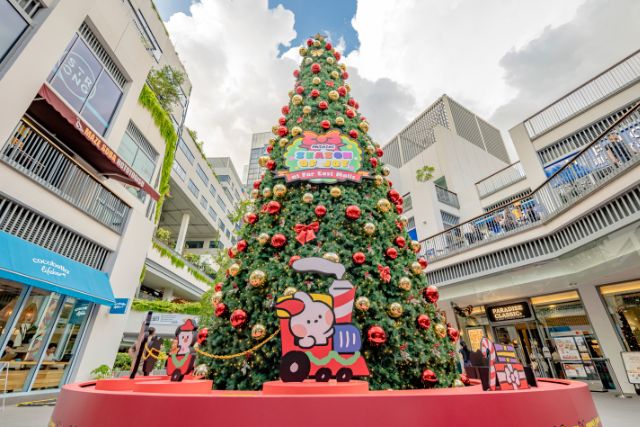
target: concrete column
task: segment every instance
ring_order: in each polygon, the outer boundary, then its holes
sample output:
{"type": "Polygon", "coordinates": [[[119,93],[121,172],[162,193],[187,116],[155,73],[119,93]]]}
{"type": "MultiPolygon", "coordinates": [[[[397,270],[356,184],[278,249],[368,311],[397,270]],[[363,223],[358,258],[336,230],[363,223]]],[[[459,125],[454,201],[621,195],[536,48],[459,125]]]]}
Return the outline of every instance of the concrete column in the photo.
{"type": "Polygon", "coordinates": [[[173,299],[174,293],[172,288],[165,288],[163,294],[163,300],[169,301],[173,299]]]}
{"type": "Polygon", "coordinates": [[[613,369],[613,374],[624,393],[635,395],[635,388],[628,381],[620,353],[623,349],[618,337],[618,333],[614,328],[596,287],[589,285],[585,285],[579,289],[582,301],[605,357],[609,359],[610,365],[613,369]]]}
{"type": "Polygon", "coordinates": [[[190,219],[190,215],[188,212],[184,212],[182,217],[180,229],[178,235],[175,249],[177,253],[181,253],[184,247],[186,236],[187,231],[190,219]]]}

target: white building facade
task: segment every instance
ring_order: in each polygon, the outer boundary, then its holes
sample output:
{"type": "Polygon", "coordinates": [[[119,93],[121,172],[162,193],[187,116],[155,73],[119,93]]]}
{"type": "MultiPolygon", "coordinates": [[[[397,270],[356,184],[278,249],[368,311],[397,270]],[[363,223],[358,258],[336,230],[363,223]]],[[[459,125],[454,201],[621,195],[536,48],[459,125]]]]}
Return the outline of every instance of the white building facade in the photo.
{"type": "Polygon", "coordinates": [[[264,169],[259,164],[259,158],[267,154],[266,151],[269,141],[273,136],[273,132],[262,132],[260,133],[254,133],[252,136],[250,158],[245,179],[245,187],[247,192],[251,191],[253,182],[259,179],[264,171],[264,169]]]}

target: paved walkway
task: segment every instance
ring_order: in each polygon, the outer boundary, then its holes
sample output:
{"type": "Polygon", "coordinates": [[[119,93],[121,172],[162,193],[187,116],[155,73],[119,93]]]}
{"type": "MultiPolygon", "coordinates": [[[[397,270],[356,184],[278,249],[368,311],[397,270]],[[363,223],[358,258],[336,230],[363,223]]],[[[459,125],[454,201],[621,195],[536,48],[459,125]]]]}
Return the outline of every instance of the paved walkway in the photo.
{"type": "MultiPolygon", "coordinates": [[[[613,393],[592,393],[595,402],[604,427],[637,427],[639,424],[638,419],[640,412],[640,396],[635,396],[630,399],[617,399],[613,393]]],[[[42,407],[18,407],[12,405],[6,407],[5,412],[2,414],[0,406],[0,427],[46,427],[53,411],[53,407],[46,406],[42,407]]],[[[138,427],[146,427],[139,423],[138,427]]]]}

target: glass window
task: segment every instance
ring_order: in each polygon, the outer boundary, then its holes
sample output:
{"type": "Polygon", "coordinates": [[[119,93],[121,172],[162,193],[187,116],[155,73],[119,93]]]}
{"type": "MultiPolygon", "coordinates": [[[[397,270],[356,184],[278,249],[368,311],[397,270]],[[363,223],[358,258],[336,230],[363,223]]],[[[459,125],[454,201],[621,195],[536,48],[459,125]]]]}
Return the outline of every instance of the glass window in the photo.
{"type": "Polygon", "coordinates": [[[23,33],[28,26],[28,24],[16,9],[6,0],[0,0],[0,62],[23,33]]]}
{"type": "Polygon", "coordinates": [[[226,227],[221,218],[218,220],[218,224],[222,232],[226,231],[226,227]]]}
{"type": "Polygon", "coordinates": [[[221,197],[219,196],[217,196],[216,200],[218,205],[222,208],[225,213],[227,210],[227,209],[221,197]]]}
{"type": "Polygon", "coordinates": [[[180,178],[184,181],[186,178],[186,172],[184,168],[176,161],[174,159],[174,162],[172,168],[180,178]]]}
{"type": "Polygon", "coordinates": [[[228,175],[222,175],[218,174],[217,176],[219,181],[223,183],[231,182],[230,181],[230,176],[228,175]]]}
{"type": "Polygon", "coordinates": [[[207,209],[208,205],[208,202],[204,195],[202,196],[201,197],[200,202],[201,206],[205,209],[207,209]]]}
{"type": "MultiPolygon", "coordinates": [[[[9,282],[0,281],[0,347],[2,344],[7,334],[9,334],[11,330],[11,324],[16,315],[16,311],[20,302],[20,298],[23,292],[24,287],[17,284],[13,284],[9,282]]],[[[4,352],[0,353],[0,361],[12,360],[14,355],[15,343],[11,340],[6,347],[4,352]]]]}
{"type": "Polygon", "coordinates": [[[125,132],[121,143],[118,152],[122,158],[124,160],[131,165],[131,166],[144,180],[148,181],[152,178],[155,167],[155,162],[141,149],[136,141],[128,132],[125,132]]]}
{"type": "Polygon", "coordinates": [[[209,181],[209,179],[204,170],[201,166],[202,165],[198,164],[196,170],[196,172],[197,174],[204,183],[206,185],[208,185],[209,181]]]}
{"type": "Polygon", "coordinates": [[[211,249],[216,249],[218,246],[218,242],[214,240],[210,240],[208,246],[211,249]]]}
{"type": "Polygon", "coordinates": [[[178,145],[190,164],[193,164],[195,158],[193,154],[186,144],[182,139],[180,139],[178,145]]]}
{"type": "Polygon", "coordinates": [[[198,197],[199,193],[199,189],[191,179],[189,179],[188,185],[187,185],[189,189],[196,198],[198,197]]]}
{"type": "Polygon", "coordinates": [[[640,281],[635,281],[624,283],[604,286],[599,289],[606,303],[610,315],[618,333],[627,351],[640,351],[640,281]]]}
{"type": "Polygon", "coordinates": [[[80,37],[75,36],[75,40],[70,48],[56,66],[57,68],[50,80],[52,87],[101,134],[105,133],[111,121],[122,96],[121,90],[90,49],[80,37]]]}
{"type": "Polygon", "coordinates": [[[215,221],[216,219],[217,221],[217,215],[216,213],[211,206],[209,206],[208,211],[209,216],[215,221]]]}
{"type": "Polygon", "coordinates": [[[191,241],[186,241],[185,244],[186,248],[193,249],[200,249],[204,248],[204,241],[200,240],[196,241],[190,240],[191,241]]]}
{"type": "Polygon", "coordinates": [[[217,194],[215,189],[213,185],[213,183],[209,188],[210,193],[211,193],[215,198],[217,194]]]}
{"type": "Polygon", "coordinates": [[[225,232],[226,237],[230,239],[230,231],[227,229],[225,232]]]}

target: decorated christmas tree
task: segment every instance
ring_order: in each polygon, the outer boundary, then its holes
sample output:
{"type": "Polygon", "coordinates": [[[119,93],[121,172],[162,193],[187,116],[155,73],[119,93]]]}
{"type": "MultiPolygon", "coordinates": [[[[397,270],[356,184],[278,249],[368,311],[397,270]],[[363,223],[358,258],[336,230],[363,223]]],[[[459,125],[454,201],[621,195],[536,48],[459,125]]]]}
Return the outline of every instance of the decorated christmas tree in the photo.
{"type": "Polygon", "coordinates": [[[404,389],[461,385],[455,366],[457,331],[448,325],[444,313],[437,308],[438,289],[427,284],[425,274],[426,260],[419,256],[420,244],[410,239],[406,230],[407,218],[403,216],[402,198],[388,178],[389,169],[380,162],[383,151],[368,135],[369,123],[358,111],[358,102],[351,96],[346,67],[339,63],[340,55],[324,37],[317,35],[300,48],[301,66],[294,72],[295,84],[276,126],[265,157],[259,160],[267,170],[262,179],[253,183],[252,210],[246,214],[237,245],[228,251],[231,261],[224,280],[211,291],[212,315],[201,320],[209,330],[208,340],[202,345],[198,363],[206,363],[217,389],[260,389],[264,382],[278,379],[281,354],[279,323],[275,307],[277,299],[300,291],[325,294],[335,277],[295,271],[291,266],[299,258],[318,257],[344,266],[344,280],[356,286],[352,323],[361,331],[362,343],[361,351],[370,372],[370,389],[404,389]]]}

